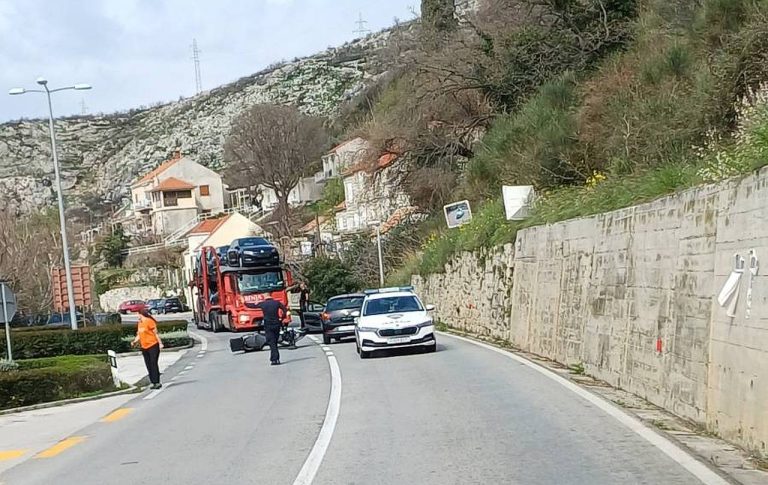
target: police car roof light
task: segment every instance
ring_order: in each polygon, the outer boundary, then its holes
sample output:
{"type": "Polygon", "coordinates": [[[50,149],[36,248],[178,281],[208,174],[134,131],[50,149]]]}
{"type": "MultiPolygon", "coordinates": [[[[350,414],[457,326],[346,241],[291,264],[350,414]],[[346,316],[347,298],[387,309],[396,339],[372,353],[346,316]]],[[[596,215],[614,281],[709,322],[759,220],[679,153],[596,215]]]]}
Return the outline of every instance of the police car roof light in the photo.
{"type": "Polygon", "coordinates": [[[404,286],[400,287],[393,287],[374,289],[368,289],[363,291],[364,294],[369,295],[382,293],[405,292],[413,292],[414,290],[412,286],[404,286]]]}

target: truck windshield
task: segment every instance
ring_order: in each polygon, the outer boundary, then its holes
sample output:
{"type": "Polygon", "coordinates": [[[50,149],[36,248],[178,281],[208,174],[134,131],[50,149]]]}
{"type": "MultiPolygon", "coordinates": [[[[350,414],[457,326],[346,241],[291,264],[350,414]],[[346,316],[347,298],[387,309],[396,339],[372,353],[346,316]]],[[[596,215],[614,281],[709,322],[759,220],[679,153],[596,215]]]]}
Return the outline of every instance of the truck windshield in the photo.
{"type": "Polygon", "coordinates": [[[267,271],[265,272],[241,274],[238,277],[240,290],[242,294],[251,294],[284,289],[285,285],[281,271],[267,271]]]}

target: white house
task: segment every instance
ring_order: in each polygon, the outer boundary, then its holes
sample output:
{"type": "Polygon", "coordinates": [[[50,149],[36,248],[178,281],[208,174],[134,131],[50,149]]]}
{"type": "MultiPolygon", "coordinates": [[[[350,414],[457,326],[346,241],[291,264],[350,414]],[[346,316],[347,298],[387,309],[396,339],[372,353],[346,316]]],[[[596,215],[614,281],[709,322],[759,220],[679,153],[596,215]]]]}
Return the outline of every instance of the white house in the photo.
{"type": "MultiPolygon", "coordinates": [[[[188,246],[183,254],[184,262],[184,272],[188,281],[192,280],[196,258],[200,255],[201,249],[206,246],[217,247],[228,245],[235,239],[253,236],[261,236],[266,233],[262,228],[238,212],[217,218],[205,219],[194,227],[186,234],[188,246]]],[[[187,289],[188,302],[192,301],[191,289],[187,289]]]]}
{"type": "Polygon", "coordinates": [[[370,150],[370,144],[362,138],[358,137],[340,144],[335,147],[322,158],[323,168],[322,173],[316,176],[316,180],[321,181],[339,176],[350,167],[361,162],[370,150]]]}
{"type": "MultiPolygon", "coordinates": [[[[323,185],[316,181],[315,177],[305,177],[300,180],[296,187],[289,192],[288,200],[288,204],[293,207],[299,206],[322,199],[323,185]]],[[[274,190],[262,185],[259,187],[263,196],[262,203],[262,207],[266,210],[274,209],[278,204],[278,199],[274,190]]]]}
{"type": "Polygon", "coordinates": [[[134,217],[134,222],[137,232],[150,232],[156,235],[163,236],[170,234],[182,228],[200,214],[215,214],[225,210],[225,189],[220,175],[187,157],[182,157],[180,152],[176,152],[174,157],[140,178],[131,185],[132,206],[134,217]]]}
{"type": "Polygon", "coordinates": [[[339,233],[352,233],[368,231],[371,225],[376,222],[384,225],[399,209],[410,207],[410,200],[399,184],[400,171],[402,167],[396,154],[386,153],[378,158],[374,164],[360,163],[349,168],[343,173],[345,196],[345,203],[344,208],[336,213],[336,225],[339,233]]]}

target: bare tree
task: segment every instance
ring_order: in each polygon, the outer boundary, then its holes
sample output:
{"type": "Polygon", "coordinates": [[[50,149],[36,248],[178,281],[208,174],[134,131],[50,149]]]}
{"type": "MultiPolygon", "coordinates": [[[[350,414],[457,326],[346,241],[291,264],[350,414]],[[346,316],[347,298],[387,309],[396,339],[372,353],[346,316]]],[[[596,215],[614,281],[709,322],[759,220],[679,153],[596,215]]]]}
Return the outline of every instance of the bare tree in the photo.
{"type": "Polygon", "coordinates": [[[329,139],[321,118],[311,117],[303,114],[293,107],[265,104],[255,106],[246,111],[236,119],[225,145],[225,156],[230,165],[227,182],[237,187],[262,185],[273,190],[279,202],[277,210],[278,220],[278,236],[290,236],[290,209],[288,203],[289,195],[303,177],[318,163],[328,144],[329,139]]]}
{"type": "Polygon", "coordinates": [[[27,314],[34,314],[48,311],[52,305],[51,268],[61,264],[62,249],[57,216],[55,212],[33,214],[19,218],[6,213],[0,213],[0,280],[7,280],[18,296],[20,312],[27,314]]]}

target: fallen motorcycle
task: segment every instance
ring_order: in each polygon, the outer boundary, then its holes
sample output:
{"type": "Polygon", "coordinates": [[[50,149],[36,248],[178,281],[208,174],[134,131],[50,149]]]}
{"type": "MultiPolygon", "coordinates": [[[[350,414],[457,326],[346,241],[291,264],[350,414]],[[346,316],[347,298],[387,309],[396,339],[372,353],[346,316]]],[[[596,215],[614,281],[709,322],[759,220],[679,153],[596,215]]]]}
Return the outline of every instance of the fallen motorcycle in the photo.
{"type": "MultiPolygon", "coordinates": [[[[255,333],[247,335],[241,336],[230,339],[230,348],[232,352],[252,352],[262,350],[266,344],[266,337],[261,333],[255,333]]],[[[303,338],[308,332],[304,329],[296,329],[284,327],[281,330],[278,340],[279,346],[295,348],[297,342],[303,338]]]]}

